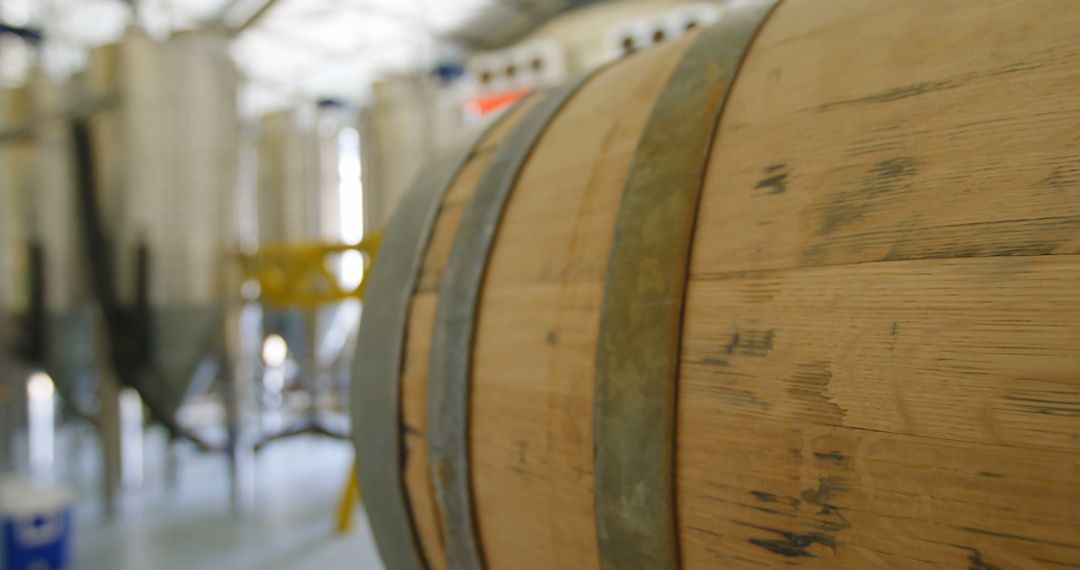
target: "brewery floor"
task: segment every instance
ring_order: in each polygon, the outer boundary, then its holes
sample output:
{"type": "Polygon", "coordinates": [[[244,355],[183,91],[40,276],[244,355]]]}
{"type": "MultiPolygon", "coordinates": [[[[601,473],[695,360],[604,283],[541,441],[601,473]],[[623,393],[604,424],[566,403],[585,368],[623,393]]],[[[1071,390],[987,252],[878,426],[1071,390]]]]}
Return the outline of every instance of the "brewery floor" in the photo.
{"type": "Polygon", "coordinates": [[[147,482],[138,492],[128,492],[121,503],[121,514],[112,522],[104,522],[98,496],[81,488],[79,495],[86,498],[77,509],[73,570],[257,570],[381,569],[362,510],[357,510],[355,527],[343,536],[333,532],[336,505],[352,460],[352,448],[346,443],[313,438],[298,438],[269,445],[257,458],[257,499],[252,513],[240,517],[230,514],[226,463],[220,456],[186,453],[179,462],[178,477],[172,489],[165,487],[162,475],[163,461],[156,461],[151,452],[156,446],[147,445],[147,482]]]}

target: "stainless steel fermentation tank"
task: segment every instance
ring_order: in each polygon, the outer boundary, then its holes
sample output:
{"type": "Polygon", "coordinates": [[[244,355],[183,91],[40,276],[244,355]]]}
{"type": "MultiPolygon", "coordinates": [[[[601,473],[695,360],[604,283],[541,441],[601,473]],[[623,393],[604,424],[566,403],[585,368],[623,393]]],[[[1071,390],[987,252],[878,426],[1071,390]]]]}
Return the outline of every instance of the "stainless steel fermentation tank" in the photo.
{"type": "Polygon", "coordinates": [[[94,348],[90,325],[79,284],[82,267],[77,251],[75,213],[69,131],[59,116],[72,105],[69,87],[37,77],[29,85],[3,91],[3,123],[7,132],[22,131],[21,135],[0,142],[0,178],[2,262],[0,293],[8,336],[4,346],[15,349],[24,365],[44,368],[53,378],[59,391],[71,409],[81,416],[94,414],[94,348]]]}
{"type": "MultiPolygon", "coordinates": [[[[255,237],[261,253],[271,248],[289,256],[336,244],[358,242],[363,233],[359,143],[354,112],[330,101],[319,105],[310,104],[266,115],[259,120],[255,149],[257,170],[255,200],[256,204],[255,237]]],[[[287,343],[289,355],[298,365],[299,388],[312,400],[307,414],[289,430],[326,427],[325,432],[345,434],[345,426],[324,426],[324,412],[343,405],[343,391],[347,383],[347,361],[359,314],[358,300],[352,299],[324,304],[315,304],[294,299],[278,299],[262,295],[263,335],[279,334],[287,343]]],[[[359,266],[343,257],[329,262],[342,284],[348,282],[350,270],[355,274],[359,266]]]]}
{"type": "Polygon", "coordinates": [[[181,32],[160,43],[132,28],[119,43],[95,48],[80,83],[82,98],[113,98],[116,104],[90,116],[87,125],[97,217],[82,223],[95,223],[105,232],[110,263],[98,264],[93,251],[88,251],[93,271],[112,270],[113,298],[130,319],[124,332],[131,339],[111,338],[112,342],[137,342],[146,360],[135,385],[155,415],[174,422],[177,411],[199,379],[209,380],[225,360],[223,345],[226,255],[235,238],[233,211],[236,184],[240,127],[236,109],[237,75],[227,53],[227,35],[212,30],[181,32]]]}
{"type": "MultiPolygon", "coordinates": [[[[19,380],[21,376],[10,349],[16,346],[19,329],[14,318],[25,308],[25,289],[17,277],[25,265],[21,250],[25,232],[25,219],[21,214],[27,194],[25,189],[29,176],[29,144],[23,140],[7,140],[0,143],[0,233],[0,472],[6,473],[16,468],[15,432],[25,409],[19,380]]],[[[28,88],[0,90],[0,124],[8,125],[25,119],[29,115],[30,97],[28,88]]]]}

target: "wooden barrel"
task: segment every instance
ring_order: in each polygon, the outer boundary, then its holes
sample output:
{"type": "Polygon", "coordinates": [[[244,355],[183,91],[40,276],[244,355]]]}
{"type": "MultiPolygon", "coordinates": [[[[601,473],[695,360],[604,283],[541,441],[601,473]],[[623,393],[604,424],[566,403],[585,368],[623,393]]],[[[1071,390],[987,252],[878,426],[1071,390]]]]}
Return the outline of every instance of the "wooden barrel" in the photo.
{"type": "Polygon", "coordinates": [[[796,566],[823,568],[1080,568],[1080,33],[1080,4],[1070,0],[960,2],[933,0],[788,0],[733,3],[715,27],[627,58],[567,86],[533,96],[506,115],[468,150],[434,164],[408,196],[388,229],[370,284],[355,369],[355,427],[366,505],[381,553],[389,569],[689,569],[796,566]]]}

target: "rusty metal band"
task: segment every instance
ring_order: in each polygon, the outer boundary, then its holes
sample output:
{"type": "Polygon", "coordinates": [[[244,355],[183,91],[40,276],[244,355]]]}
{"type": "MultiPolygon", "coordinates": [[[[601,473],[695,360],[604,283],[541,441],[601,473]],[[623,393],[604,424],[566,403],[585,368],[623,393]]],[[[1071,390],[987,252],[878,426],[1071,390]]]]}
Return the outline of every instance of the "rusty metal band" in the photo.
{"type": "Polygon", "coordinates": [[[618,211],[603,300],[598,340],[594,410],[596,523],[602,570],[676,570],[679,566],[674,485],[675,404],[683,308],[693,229],[706,164],[720,114],[737,71],[753,39],[775,2],[771,0],[732,3],[715,26],[702,32],[677,65],[656,102],[636,152],[618,211]]]}
{"type": "Polygon", "coordinates": [[[521,169],[535,145],[553,118],[589,76],[584,75],[549,92],[525,114],[496,151],[477,185],[473,196],[464,211],[444,271],[439,294],[429,367],[427,390],[428,450],[437,504],[440,510],[447,564],[449,570],[480,570],[484,567],[475,525],[469,468],[468,434],[470,379],[473,337],[481,288],[491,249],[504,207],[521,169]]]}
{"type": "Polygon", "coordinates": [[[413,523],[402,478],[404,463],[400,398],[400,378],[404,353],[405,334],[411,300],[443,197],[486,133],[490,131],[491,126],[459,151],[439,158],[421,172],[388,225],[374,263],[366,292],[352,372],[353,437],[357,448],[357,469],[361,486],[365,491],[365,508],[380,555],[386,567],[397,570],[423,570],[427,567],[413,523]]]}

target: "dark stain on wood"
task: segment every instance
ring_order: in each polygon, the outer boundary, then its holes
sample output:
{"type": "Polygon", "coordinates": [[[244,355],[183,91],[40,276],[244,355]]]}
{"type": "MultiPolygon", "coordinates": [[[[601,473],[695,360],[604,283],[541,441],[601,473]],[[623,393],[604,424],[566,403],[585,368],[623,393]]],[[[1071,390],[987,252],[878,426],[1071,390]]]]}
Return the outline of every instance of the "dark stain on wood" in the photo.
{"type": "Polygon", "coordinates": [[[824,520],[815,520],[814,525],[817,529],[830,532],[836,532],[850,528],[851,524],[836,505],[830,502],[835,493],[847,492],[851,488],[827,476],[822,476],[819,480],[818,488],[804,490],[801,494],[801,498],[808,504],[816,505],[819,509],[816,514],[828,518],[824,520]]]}
{"type": "Polygon", "coordinates": [[[753,357],[765,357],[772,350],[776,331],[772,330],[763,331],[757,330],[742,330],[736,329],[733,334],[732,337],[725,350],[726,354],[753,357]]]}
{"type": "Polygon", "coordinates": [[[1057,566],[1068,568],[1080,568],[1080,563],[1056,560],[1041,558],[1033,558],[1034,561],[1057,566]]]}
{"type": "Polygon", "coordinates": [[[399,438],[400,452],[400,463],[399,468],[403,471],[406,467],[408,463],[411,451],[411,447],[408,442],[406,436],[420,436],[421,434],[420,430],[406,423],[402,422],[401,424],[401,437],[399,438]]]}
{"type": "Polygon", "coordinates": [[[851,458],[837,451],[831,451],[827,452],[814,452],[813,456],[820,460],[829,462],[842,467],[850,467],[851,463],[851,458]]]}
{"type": "Polygon", "coordinates": [[[764,178],[757,183],[754,187],[755,190],[769,190],[764,194],[769,195],[781,194],[785,192],[787,188],[787,178],[790,173],[786,165],[782,163],[766,166],[763,170],[764,178]]]}
{"type": "Polygon", "coordinates": [[[950,80],[942,80],[943,81],[922,82],[890,89],[877,93],[861,97],[827,103],[816,108],[820,111],[825,111],[841,106],[861,104],[873,104],[886,103],[955,88],[961,85],[961,82],[950,80]]]}
{"type": "Polygon", "coordinates": [[[821,476],[819,480],[817,489],[810,489],[804,490],[801,494],[802,499],[811,504],[825,506],[832,497],[834,492],[846,492],[850,490],[849,487],[838,482],[827,476],[821,476]]]}
{"type": "Polygon", "coordinates": [[[981,553],[976,549],[972,549],[968,559],[970,563],[969,570],[1003,570],[999,566],[988,563],[982,557],[981,553]]]}
{"type": "MultiPolygon", "coordinates": [[[[830,502],[836,494],[851,491],[850,487],[831,477],[823,476],[819,478],[817,489],[802,490],[800,498],[788,497],[762,491],[751,491],[751,494],[761,502],[783,504],[797,513],[803,504],[812,505],[816,510],[815,517],[825,517],[810,519],[809,524],[813,531],[800,535],[789,533],[792,537],[800,537],[804,541],[812,537],[819,543],[829,545],[835,553],[837,543],[833,535],[838,532],[853,527],[838,507],[830,502]]],[[[768,543],[759,539],[757,545],[767,548],[806,548],[790,542],[776,541],[768,543]]],[[[823,454],[830,459],[847,457],[837,452],[823,454]]],[[[797,449],[790,449],[794,455],[801,455],[801,451],[797,449]]],[[[754,527],[775,532],[779,531],[765,527],[754,527]]],[[[798,513],[789,516],[799,517],[798,513]]],[[[754,526],[745,523],[744,526],[754,526]]]]}
{"type": "Polygon", "coordinates": [[[794,510],[798,508],[801,502],[798,498],[778,495],[763,491],[758,491],[754,490],[749,493],[759,501],[766,503],[776,503],[784,505],[794,510]]]}
{"type": "Polygon", "coordinates": [[[557,344],[557,334],[556,330],[552,329],[546,334],[545,339],[546,344],[553,346],[557,344]]]}
{"type": "Polygon", "coordinates": [[[915,175],[917,163],[913,158],[901,156],[885,160],[875,164],[871,170],[870,185],[866,186],[863,191],[867,193],[878,194],[894,190],[895,181],[915,175]]]}
{"type": "Polygon", "coordinates": [[[845,412],[841,407],[831,400],[828,394],[828,386],[832,379],[831,371],[827,362],[817,361],[797,364],[796,371],[787,381],[787,390],[790,396],[798,402],[799,406],[795,413],[797,418],[815,423],[830,425],[842,425],[845,412]]]}
{"type": "Polygon", "coordinates": [[[985,74],[989,77],[995,77],[1014,73],[1030,71],[1044,67],[1047,61],[1041,62],[1016,62],[991,71],[985,74]]]}
{"type": "Polygon", "coordinates": [[[1023,408],[1023,411],[1035,414],[1053,416],[1072,417],[1080,417],[1080,410],[1069,409],[1065,408],[1055,407],[1038,406],[1036,407],[1031,407],[1023,408]]]}
{"type": "Polygon", "coordinates": [[[814,527],[820,530],[828,532],[837,532],[851,528],[851,524],[836,506],[828,505],[823,507],[818,514],[833,517],[833,520],[818,520],[813,523],[814,527]]]}
{"type": "Polygon", "coordinates": [[[789,557],[812,557],[813,555],[808,552],[805,547],[813,543],[798,535],[794,535],[787,533],[793,537],[785,540],[769,539],[761,539],[753,538],[749,539],[750,543],[764,548],[774,553],[789,557]]]}
{"type": "Polygon", "coordinates": [[[717,370],[719,377],[706,389],[718,399],[738,407],[749,408],[760,411],[768,411],[770,407],[769,403],[760,399],[755,392],[748,389],[740,388],[735,386],[735,380],[727,377],[734,374],[724,370],[717,370]]]}
{"type": "Polygon", "coordinates": [[[1072,164],[1061,165],[1054,168],[1049,175],[1040,181],[1040,185],[1050,188],[1056,191],[1063,191],[1077,187],[1080,183],[1080,159],[1072,164]]]}
{"type": "Polygon", "coordinates": [[[1050,399],[1028,396],[1006,394],[1001,399],[1014,403],[1009,406],[1018,412],[1042,415],[1066,417],[1080,417],[1080,402],[1074,402],[1062,399],[1050,399]]]}
{"type": "Polygon", "coordinates": [[[918,162],[911,157],[899,156],[875,163],[866,174],[855,181],[855,189],[839,191],[832,194],[824,207],[820,222],[815,234],[819,236],[827,236],[844,227],[860,221],[879,207],[887,203],[892,195],[908,190],[912,187],[912,179],[918,172],[918,162]]]}
{"type": "Polygon", "coordinates": [[[750,543],[768,550],[773,553],[788,557],[810,557],[814,556],[806,549],[814,544],[821,544],[835,549],[835,541],[826,535],[815,533],[798,534],[784,531],[775,531],[783,537],[782,539],[763,539],[753,538],[749,539],[750,543]]]}
{"type": "Polygon", "coordinates": [[[1047,166],[1051,167],[1050,173],[1037,183],[1037,187],[1049,189],[1056,192],[1077,189],[1080,185],[1080,136],[1062,146],[1061,153],[1049,158],[1046,162],[1047,166]]]}
{"type": "Polygon", "coordinates": [[[1003,478],[1003,475],[997,473],[986,471],[980,471],[976,473],[977,476],[987,478],[1003,478]]]}
{"type": "Polygon", "coordinates": [[[1080,247],[1058,252],[1061,246],[1073,240],[1080,231],[1080,217],[1067,217],[1050,217],[951,224],[929,227],[912,224],[875,228],[862,232],[831,236],[825,241],[815,243],[805,251],[804,256],[808,261],[820,263],[836,255],[845,255],[872,248],[887,248],[883,255],[865,261],[898,261],[918,259],[987,257],[994,256],[1019,256],[1080,253],[1080,247]]]}
{"type": "Polygon", "coordinates": [[[699,361],[703,364],[711,365],[716,366],[726,367],[730,366],[730,361],[726,358],[714,356],[703,356],[699,361]]]}
{"type": "MultiPolygon", "coordinates": [[[[835,550],[835,533],[851,528],[851,524],[843,514],[838,506],[831,503],[831,499],[838,493],[849,491],[849,487],[827,476],[819,478],[818,488],[804,490],[799,498],[780,495],[764,491],[751,491],[750,494],[761,503],[781,505],[788,510],[782,511],[749,505],[740,505],[772,514],[780,515],[806,521],[810,531],[804,534],[790,533],[783,536],[790,540],[767,542],[758,538],[761,547],[791,548],[805,548],[790,541],[791,537],[816,537],[818,542],[829,545],[835,550]],[[814,510],[813,517],[808,519],[799,513],[803,505],[809,504],[814,510]]],[[[742,525],[778,533],[783,532],[774,529],[733,521],[742,525]]]]}
{"type": "Polygon", "coordinates": [[[815,556],[807,549],[816,544],[828,546],[834,553],[838,543],[830,536],[816,532],[802,533],[796,533],[736,520],[731,520],[734,524],[779,535],[780,539],[770,538],[766,539],[758,538],[750,538],[748,542],[777,554],[787,557],[811,557],[815,556]]]}

